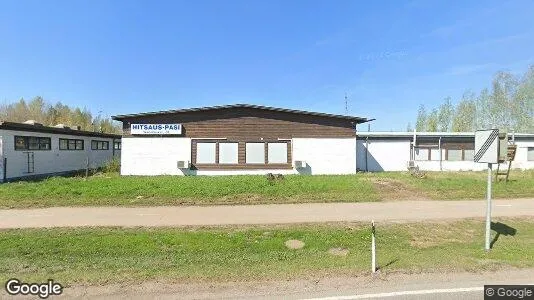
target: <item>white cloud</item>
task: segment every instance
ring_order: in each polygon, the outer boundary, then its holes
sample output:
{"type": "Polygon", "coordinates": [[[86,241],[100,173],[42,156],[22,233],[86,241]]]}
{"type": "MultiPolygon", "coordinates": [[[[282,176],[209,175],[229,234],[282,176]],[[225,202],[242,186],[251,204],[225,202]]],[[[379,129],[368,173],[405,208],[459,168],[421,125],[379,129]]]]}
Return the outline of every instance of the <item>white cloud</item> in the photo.
{"type": "Polygon", "coordinates": [[[423,35],[423,37],[431,37],[448,38],[453,35],[462,30],[470,26],[473,23],[469,20],[460,20],[453,23],[446,25],[444,25],[434,29],[428,33],[423,35]]]}
{"type": "Polygon", "coordinates": [[[454,66],[450,68],[449,68],[445,71],[445,75],[451,75],[455,76],[460,75],[467,75],[484,71],[493,66],[495,66],[495,64],[491,63],[486,63],[482,64],[469,64],[454,66]]]}

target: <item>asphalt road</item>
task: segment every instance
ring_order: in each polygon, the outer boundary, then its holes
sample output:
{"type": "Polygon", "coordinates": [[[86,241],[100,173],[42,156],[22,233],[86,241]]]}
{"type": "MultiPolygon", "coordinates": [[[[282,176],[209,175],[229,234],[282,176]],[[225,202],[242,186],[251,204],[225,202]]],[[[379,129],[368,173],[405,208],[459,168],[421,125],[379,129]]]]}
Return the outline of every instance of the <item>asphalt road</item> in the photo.
{"type": "MultiPolygon", "coordinates": [[[[100,226],[171,226],[267,224],[305,223],[324,222],[353,221],[413,221],[468,218],[477,218],[485,216],[486,208],[486,201],[407,201],[363,203],[288,204],[268,205],[214,206],[187,206],[129,207],[63,207],[36,209],[22,209],[0,210],[0,228],[65,227],[100,226]]],[[[492,215],[497,217],[534,216],[534,199],[493,200],[492,215]]]]}
{"type": "Polygon", "coordinates": [[[337,277],[322,277],[302,279],[258,282],[250,281],[241,282],[175,283],[147,282],[136,284],[115,284],[99,286],[73,286],[65,289],[65,298],[106,300],[111,299],[254,299],[303,299],[326,300],[373,299],[404,299],[408,300],[423,299],[483,299],[483,286],[491,284],[532,284],[534,280],[534,269],[509,269],[496,272],[487,272],[467,273],[463,272],[441,273],[406,274],[398,273],[386,274],[337,277]]]}

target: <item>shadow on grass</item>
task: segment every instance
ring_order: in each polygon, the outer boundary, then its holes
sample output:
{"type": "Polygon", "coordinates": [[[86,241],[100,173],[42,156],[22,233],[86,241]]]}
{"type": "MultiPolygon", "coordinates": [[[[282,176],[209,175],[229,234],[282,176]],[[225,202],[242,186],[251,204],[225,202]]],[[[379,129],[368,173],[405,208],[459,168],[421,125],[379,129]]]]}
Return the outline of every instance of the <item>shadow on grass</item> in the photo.
{"type": "Polygon", "coordinates": [[[377,271],[388,267],[399,261],[399,258],[396,258],[392,260],[383,266],[377,266],[377,271]]]}
{"type": "Polygon", "coordinates": [[[517,232],[518,231],[514,228],[502,223],[498,222],[491,222],[491,229],[497,233],[490,244],[490,248],[493,249],[494,245],[497,241],[499,239],[500,235],[509,236],[515,236],[517,232]]]}
{"type": "Polygon", "coordinates": [[[506,180],[505,178],[500,178],[496,180],[493,181],[496,183],[503,183],[514,182],[518,182],[518,180],[516,179],[510,179],[506,180]]]}

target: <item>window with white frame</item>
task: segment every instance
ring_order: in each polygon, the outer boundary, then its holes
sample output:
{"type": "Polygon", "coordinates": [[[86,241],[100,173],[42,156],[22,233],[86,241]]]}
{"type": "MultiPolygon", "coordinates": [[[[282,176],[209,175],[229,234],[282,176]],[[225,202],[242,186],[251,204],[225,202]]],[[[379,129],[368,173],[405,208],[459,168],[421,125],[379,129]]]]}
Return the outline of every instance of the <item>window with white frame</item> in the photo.
{"type": "Polygon", "coordinates": [[[447,160],[452,161],[461,161],[462,159],[462,151],[464,150],[458,149],[449,149],[447,150],[448,154],[447,160]]]}
{"type": "Polygon", "coordinates": [[[429,149],[427,148],[422,148],[416,147],[415,150],[415,160],[420,161],[425,161],[429,159],[429,149]]]}
{"type": "Polygon", "coordinates": [[[215,164],[216,160],[216,143],[214,142],[200,142],[196,144],[197,148],[196,159],[196,163],[201,164],[215,164]]]}
{"type": "Polygon", "coordinates": [[[271,164],[287,164],[288,160],[287,161],[288,153],[288,144],[286,143],[268,143],[268,163],[271,164]]]}
{"type": "Polygon", "coordinates": [[[219,145],[219,164],[238,164],[238,143],[234,142],[221,142],[217,145],[219,145]]]}
{"type": "Polygon", "coordinates": [[[444,155],[440,155],[440,150],[442,154],[443,152],[443,150],[438,148],[434,148],[430,149],[430,160],[437,161],[442,160],[444,159],[444,155]]]}
{"type": "Polygon", "coordinates": [[[246,143],[246,163],[249,164],[265,164],[265,144],[263,143],[246,143]]]}
{"type": "Polygon", "coordinates": [[[527,150],[527,160],[530,161],[534,161],[534,147],[528,147],[527,150]]]}

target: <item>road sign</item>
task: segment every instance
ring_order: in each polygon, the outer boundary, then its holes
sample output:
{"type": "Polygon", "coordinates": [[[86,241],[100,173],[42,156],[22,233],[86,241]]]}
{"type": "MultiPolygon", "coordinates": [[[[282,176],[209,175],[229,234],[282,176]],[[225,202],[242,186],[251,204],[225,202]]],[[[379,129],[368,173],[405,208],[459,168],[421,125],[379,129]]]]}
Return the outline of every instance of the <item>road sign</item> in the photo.
{"type": "Polygon", "coordinates": [[[498,129],[491,129],[487,130],[480,130],[475,132],[475,149],[474,162],[485,163],[498,163],[499,155],[499,133],[498,129]]]}
{"type": "Polygon", "coordinates": [[[489,129],[487,130],[480,130],[475,132],[475,150],[474,161],[481,163],[488,163],[488,167],[487,190],[486,194],[487,198],[486,219],[485,248],[486,251],[490,251],[491,243],[490,245],[491,231],[491,203],[492,189],[491,185],[492,175],[492,163],[499,163],[499,149],[500,145],[499,138],[499,129],[489,129]]]}

